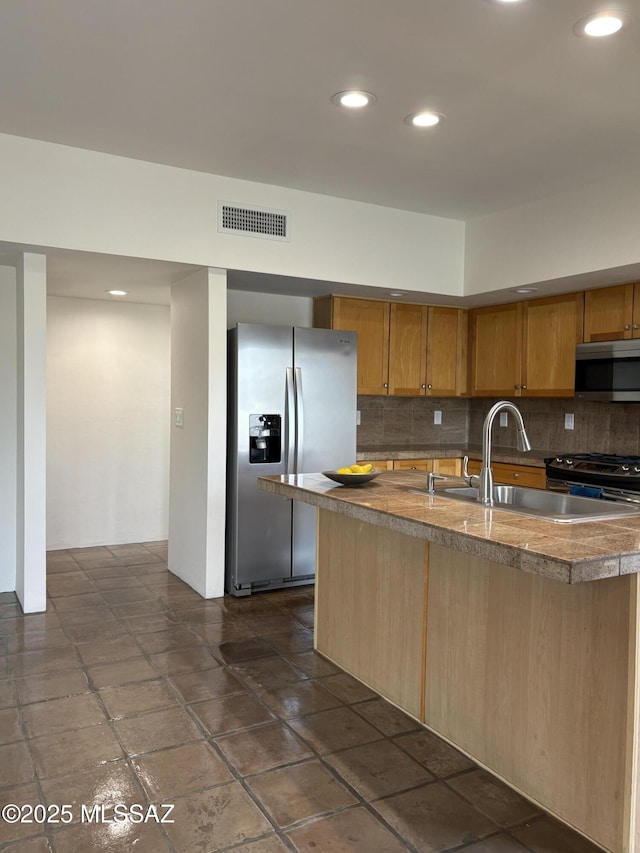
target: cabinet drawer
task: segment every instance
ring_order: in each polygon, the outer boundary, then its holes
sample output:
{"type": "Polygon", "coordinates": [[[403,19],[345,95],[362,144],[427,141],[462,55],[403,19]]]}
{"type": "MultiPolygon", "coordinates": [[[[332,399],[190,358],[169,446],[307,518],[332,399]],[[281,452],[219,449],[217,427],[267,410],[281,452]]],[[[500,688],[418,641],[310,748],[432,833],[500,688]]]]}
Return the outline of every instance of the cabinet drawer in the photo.
{"type": "Polygon", "coordinates": [[[371,464],[373,468],[379,471],[389,471],[393,470],[394,466],[394,462],[391,460],[367,460],[369,459],[358,462],[358,464],[362,465],[371,464]]]}
{"type": "Polygon", "coordinates": [[[393,464],[394,466],[394,470],[413,470],[425,472],[429,472],[432,471],[433,461],[432,459],[403,459],[401,460],[395,460],[393,464]]]}
{"type": "MultiPolygon", "coordinates": [[[[530,466],[502,463],[492,463],[492,467],[494,476],[494,482],[506,484],[515,484],[527,487],[544,489],[546,484],[546,477],[544,469],[530,466]]],[[[470,474],[479,474],[481,467],[480,461],[476,460],[470,460],[468,464],[468,469],[470,474]]]]}

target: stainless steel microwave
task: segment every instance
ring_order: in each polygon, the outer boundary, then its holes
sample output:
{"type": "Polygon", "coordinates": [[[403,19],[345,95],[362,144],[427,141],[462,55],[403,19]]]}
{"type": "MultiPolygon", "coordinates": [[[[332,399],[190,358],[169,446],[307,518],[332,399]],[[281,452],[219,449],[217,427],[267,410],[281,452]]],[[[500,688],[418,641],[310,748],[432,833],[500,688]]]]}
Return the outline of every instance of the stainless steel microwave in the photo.
{"type": "Polygon", "coordinates": [[[606,402],[640,402],[640,340],[631,340],[608,341],[578,344],[576,350],[575,396],[580,399],[595,400],[606,402]]]}

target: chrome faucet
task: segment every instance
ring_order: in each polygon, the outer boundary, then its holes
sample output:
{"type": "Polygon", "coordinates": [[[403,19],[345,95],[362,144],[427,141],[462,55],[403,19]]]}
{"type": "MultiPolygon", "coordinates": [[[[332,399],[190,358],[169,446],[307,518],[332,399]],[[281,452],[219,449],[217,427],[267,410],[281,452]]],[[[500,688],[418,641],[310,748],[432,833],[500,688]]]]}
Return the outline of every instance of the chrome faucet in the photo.
{"type": "Polygon", "coordinates": [[[493,505],[493,474],[491,466],[491,450],[492,428],[495,417],[500,411],[505,410],[511,411],[516,419],[517,435],[517,448],[522,452],[531,451],[531,445],[528,438],[522,416],[518,408],[511,401],[499,401],[492,406],[484,420],[482,444],[482,464],[479,481],[478,501],[488,505],[493,505]]]}

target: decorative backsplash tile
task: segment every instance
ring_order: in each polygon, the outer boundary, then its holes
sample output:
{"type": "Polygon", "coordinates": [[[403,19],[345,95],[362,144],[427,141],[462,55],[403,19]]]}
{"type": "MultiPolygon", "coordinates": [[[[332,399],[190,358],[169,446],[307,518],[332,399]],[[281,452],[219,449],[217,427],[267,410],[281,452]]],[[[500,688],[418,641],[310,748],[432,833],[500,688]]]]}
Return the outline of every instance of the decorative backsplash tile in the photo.
{"type": "MultiPolygon", "coordinates": [[[[481,443],[484,417],[496,400],[485,398],[413,398],[360,396],[357,402],[362,415],[357,438],[359,449],[378,446],[429,445],[460,443],[481,443]],[[442,411],[442,425],[435,426],[433,412],[442,411]]],[[[640,404],[607,404],[569,399],[523,399],[512,400],[522,412],[532,447],[551,453],[570,452],[604,452],[640,455],[640,404]],[[574,414],[575,428],[567,431],[564,426],[566,413],[574,414]]],[[[510,415],[508,427],[500,427],[497,419],[494,425],[494,442],[497,446],[516,447],[516,432],[510,415]]]]}

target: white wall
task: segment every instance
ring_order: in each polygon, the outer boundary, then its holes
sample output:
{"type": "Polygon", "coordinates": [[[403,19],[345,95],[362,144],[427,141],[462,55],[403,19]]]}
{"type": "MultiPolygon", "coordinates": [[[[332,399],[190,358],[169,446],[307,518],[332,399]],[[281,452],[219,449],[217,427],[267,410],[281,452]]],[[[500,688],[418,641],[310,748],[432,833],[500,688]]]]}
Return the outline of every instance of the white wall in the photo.
{"type": "Polygon", "coordinates": [[[221,177],[12,136],[0,135],[0,240],[19,243],[152,258],[219,267],[408,290],[440,293],[457,296],[462,294],[464,253],[464,226],[462,222],[267,185],[221,177]],[[282,209],[290,212],[291,242],[282,242],[217,233],[217,204],[219,200],[238,204],[282,209]]]}
{"type": "Polygon", "coordinates": [[[47,548],[54,549],[166,539],[168,529],[169,428],[170,416],[170,312],[168,307],[59,297],[48,297],[47,390],[47,548]]]}
{"type": "Polygon", "coordinates": [[[312,327],[313,302],[312,298],[227,290],[227,328],[233,328],[238,322],[274,325],[293,325],[301,327],[312,327]]]}
{"type": "Polygon", "coordinates": [[[222,596],[224,591],[226,468],[226,271],[208,269],[198,272],[172,287],[171,316],[171,407],[184,409],[184,427],[177,427],[173,419],[171,434],[169,541],[169,569],[207,598],[222,596]]]}
{"type": "Polygon", "coordinates": [[[504,288],[509,288],[640,263],[640,242],[638,238],[638,223],[640,219],[640,174],[624,175],[618,179],[583,187],[489,216],[467,221],[464,294],[469,295],[504,288]]]}
{"type": "Polygon", "coordinates": [[[0,408],[0,592],[14,591],[16,587],[16,540],[17,440],[17,332],[16,305],[16,268],[0,266],[0,389],[3,402],[0,408]]]}

